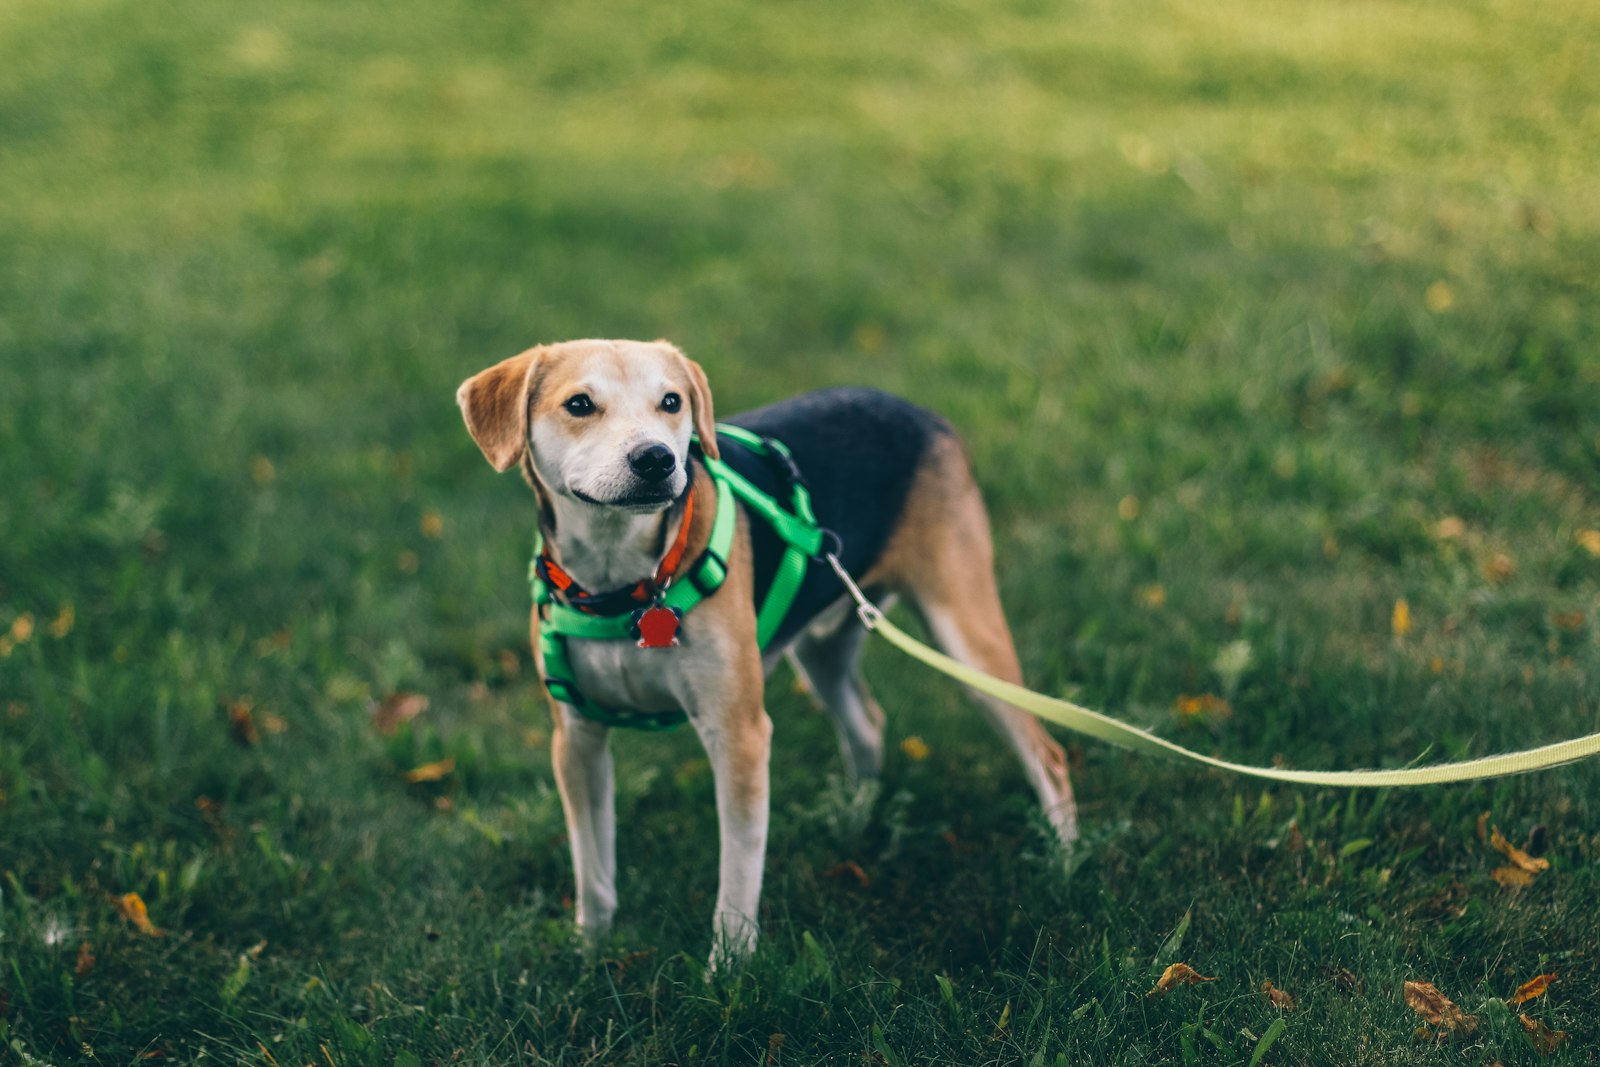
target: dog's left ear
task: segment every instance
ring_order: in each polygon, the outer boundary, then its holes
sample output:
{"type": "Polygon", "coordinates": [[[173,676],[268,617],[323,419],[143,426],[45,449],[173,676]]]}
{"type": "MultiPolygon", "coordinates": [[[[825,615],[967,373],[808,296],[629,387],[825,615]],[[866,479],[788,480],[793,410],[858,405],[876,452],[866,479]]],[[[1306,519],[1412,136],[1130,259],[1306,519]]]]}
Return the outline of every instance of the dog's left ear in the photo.
{"type": "Polygon", "coordinates": [[[677,355],[689,376],[693,424],[701,444],[702,452],[711,459],[721,459],[717,441],[711,395],[706,375],[700,365],[675,349],[677,355]]]}
{"type": "Polygon", "coordinates": [[[536,347],[501,362],[467,379],[458,389],[456,397],[469,431],[485,456],[497,471],[504,472],[519,461],[527,447],[529,391],[544,351],[543,347],[536,347]]]}

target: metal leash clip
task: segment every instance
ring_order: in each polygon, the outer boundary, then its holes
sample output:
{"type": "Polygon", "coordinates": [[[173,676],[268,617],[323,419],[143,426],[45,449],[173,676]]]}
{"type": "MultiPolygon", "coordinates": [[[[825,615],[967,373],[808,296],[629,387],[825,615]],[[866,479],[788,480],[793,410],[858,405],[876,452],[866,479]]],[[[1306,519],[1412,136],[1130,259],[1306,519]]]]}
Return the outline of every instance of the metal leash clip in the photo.
{"type": "Polygon", "coordinates": [[[856,603],[856,612],[864,627],[870,631],[875,630],[878,622],[884,617],[882,611],[869,600],[832,552],[827,552],[824,557],[844,585],[856,603]]]}

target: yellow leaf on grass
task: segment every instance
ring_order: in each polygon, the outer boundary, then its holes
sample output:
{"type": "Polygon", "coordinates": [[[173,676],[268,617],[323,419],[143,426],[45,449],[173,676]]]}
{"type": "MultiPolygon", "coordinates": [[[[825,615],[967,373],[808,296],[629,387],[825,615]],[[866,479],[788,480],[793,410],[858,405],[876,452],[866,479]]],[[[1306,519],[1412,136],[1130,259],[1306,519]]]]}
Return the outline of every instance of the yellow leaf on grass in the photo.
{"type": "Polygon", "coordinates": [[[1545,994],[1551,984],[1558,980],[1558,975],[1554,973],[1540,975],[1519,986],[1512,996],[1506,1002],[1511,1005],[1518,1005],[1541,996],[1545,994]]]}
{"type": "Polygon", "coordinates": [[[1455,296],[1452,288],[1446,281],[1438,280],[1431,284],[1427,289],[1424,295],[1425,303],[1429,310],[1438,313],[1444,313],[1454,306],[1455,296]]]}
{"type": "Polygon", "coordinates": [[[1592,556],[1600,557],[1600,530],[1592,529],[1585,529],[1577,533],[1575,538],[1578,544],[1592,556]]]}
{"type": "Polygon", "coordinates": [[[141,932],[152,937],[163,937],[163,932],[153,924],[148,915],[146,906],[138,893],[131,892],[113,898],[113,902],[122,918],[131,923],[141,932]]]}
{"type": "Polygon", "coordinates": [[[1560,1045],[1570,1037],[1569,1032],[1551,1029],[1542,1022],[1531,1018],[1526,1014],[1519,1014],[1519,1021],[1535,1050],[1542,1055],[1549,1055],[1555,1052],[1560,1045]]]}
{"type": "Polygon", "coordinates": [[[919,762],[926,759],[930,753],[930,749],[920,737],[912,735],[903,739],[900,744],[900,748],[909,759],[915,762],[919,762]]]}
{"type": "Polygon", "coordinates": [[[422,534],[431,539],[437,539],[443,536],[444,524],[442,517],[438,512],[430,510],[423,513],[419,524],[422,534]]]}
{"type": "Polygon", "coordinates": [[[1518,867],[1532,874],[1548,869],[1550,865],[1547,860],[1530,856],[1522,850],[1510,844],[1495,826],[1491,828],[1490,845],[1509,859],[1518,867]]]}
{"type": "Polygon", "coordinates": [[[1216,981],[1215,977],[1202,976],[1186,963],[1179,962],[1169,965],[1153,988],[1147,992],[1146,996],[1164,995],[1177,985],[1216,981]]]}
{"type": "Polygon", "coordinates": [[[1392,631],[1396,637],[1404,637],[1412,627],[1411,613],[1408,602],[1405,598],[1400,598],[1395,601],[1392,613],[1391,622],[1392,631]]]}
{"type": "Polygon", "coordinates": [[[455,761],[453,757],[446,758],[419,766],[405,773],[403,777],[406,782],[414,784],[441,780],[454,771],[455,761]]]}
{"type": "Polygon", "coordinates": [[[53,637],[60,639],[66,637],[71,631],[75,622],[75,608],[70,602],[62,606],[57,616],[49,625],[49,629],[53,637]]]}
{"type": "Polygon", "coordinates": [[[1432,983],[1407,981],[1402,985],[1406,1003],[1429,1023],[1441,1027],[1443,1032],[1449,1034],[1466,1034],[1474,1031],[1479,1023],[1476,1016],[1464,1013],[1461,1009],[1441,993],[1432,983]]]}
{"type": "Polygon", "coordinates": [[[1263,996],[1275,1007],[1284,1012],[1291,1012],[1297,1010],[1297,1003],[1292,995],[1283,990],[1276,988],[1270,980],[1262,981],[1260,989],[1263,996]]]}
{"type": "Polygon", "coordinates": [[[1491,878],[1498,884],[1505,888],[1525,888],[1533,883],[1533,874],[1519,867],[1509,865],[1496,868],[1490,874],[1491,878]]]}
{"type": "Polygon", "coordinates": [[[1183,719],[1202,717],[1213,720],[1222,720],[1232,716],[1232,708],[1228,701],[1210,693],[1198,695],[1181,694],[1174,703],[1174,712],[1183,719]]]}

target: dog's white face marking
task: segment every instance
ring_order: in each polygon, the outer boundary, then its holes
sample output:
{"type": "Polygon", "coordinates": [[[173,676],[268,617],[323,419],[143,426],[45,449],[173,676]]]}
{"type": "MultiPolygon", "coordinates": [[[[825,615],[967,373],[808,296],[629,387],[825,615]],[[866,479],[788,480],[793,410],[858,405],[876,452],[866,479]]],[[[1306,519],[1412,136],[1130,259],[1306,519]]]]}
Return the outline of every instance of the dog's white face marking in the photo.
{"type": "Polygon", "coordinates": [[[550,491],[590,503],[639,512],[658,512],[680,496],[686,488],[688,451],[693,428],[691,401],[693,385],[676,350],[664,345],[600,341],[572,342],[556,347],[538,380],[530,405],[529,446],[534,469],[550,491]]]}

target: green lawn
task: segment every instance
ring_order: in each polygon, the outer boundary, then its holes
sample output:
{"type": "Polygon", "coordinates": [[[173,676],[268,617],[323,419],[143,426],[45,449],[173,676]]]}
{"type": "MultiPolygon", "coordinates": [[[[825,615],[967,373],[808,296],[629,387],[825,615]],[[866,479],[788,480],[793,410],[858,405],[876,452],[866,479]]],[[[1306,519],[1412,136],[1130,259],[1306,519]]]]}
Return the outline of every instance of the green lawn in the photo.
{"type": "Polygon", "coordinates": [[[1087,840],[1064,864],[1015,765],[954,688],[880,646],[867,659],[895,744],[877,795],[844,790],[831,729],[780,669],[768,689],[777,751],[762,951],[742,978],[705,983],[717,839],[709,773],[692,735],[617,737],[622,911],[605,963],[586,964],[571,947],[570,867],[526,638],[530,495],[483,464],[452,402],[461,378],[536,341],[587,336],[670,337],[705,365],[724,413],[824,384],[872,383],[942,410],[965,433],[994,515],[1003,588],[1030,682],[1231,760],[1331,769],[1467,758],[1600,729],[1600,11],[1582,0],[1328,4],[1093,0],[535,5],[487,1],[234,5],[122,0],[0,1],[0,1063],[522,1064],[1249,1064],[1307,1064],[1578,1064],[1600,1059],[1600,777],[1595,764],[1473,786],[1353,793],[1272,787],[1086,743],[1072,748],[1087,840]],[[1402,981],[1432,981],[1480,1024],[1442,1045],[1417,1039],[1402,981]],[[1502,888],[1476,827],[1482,814],[1551,865],[1524,888],[1502,888]],[[371,703],[402,691],[426,694],[429,709],[392,737],[372,728],[371,703]],[[1216,980],[1147,998],[1164,965],[1178,959],[1216,980]],[[1572,1036],[1545,1057],[1523,1035],[1518,1012],[1572,1036]],[[1226,699],[1231,716],[1180,716],[1180,697],[1226,699]],[[1550,993],[1515,1009],[1500,998],[1553,971],[1550,993]],[[133,892],[162,936],[140,932],[114,904],[133,892]],[[1257,991],[1266,980],[1299,1001],[1283,1018],[1257,991]],[[450,774],[412,785],[404,772],[449,756],[450,774]]]}

